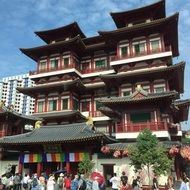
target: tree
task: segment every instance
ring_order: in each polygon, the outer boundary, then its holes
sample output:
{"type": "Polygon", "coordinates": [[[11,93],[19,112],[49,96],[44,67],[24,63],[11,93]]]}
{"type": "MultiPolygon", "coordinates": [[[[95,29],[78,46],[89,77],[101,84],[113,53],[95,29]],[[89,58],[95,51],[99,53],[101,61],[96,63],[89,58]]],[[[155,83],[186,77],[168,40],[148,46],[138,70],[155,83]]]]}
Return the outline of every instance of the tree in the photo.
{"type": "Polygon", "coordinates": [[[94,162],[90,160],[88,155],[85,154],[83,160],[79,163],[78,168],[80,173],[82,173],[86,176],[87,176],[91,173],[93,168],[95,164],[94,162]]]}
{"type": "Polygon", "coordinates": [[[150,184],[150,169],[153,169],[153,172],[157,175],[166,174],[171,168],[173,162],[172,160],[168,158],[167,152],[168,152],[166,147],[165,146],[160,144],[156,136],[152,134],[152,133],[149,129],[145,129],[138,135],[136,144],[132,145],[128,148],[129,150],[129,158],[136,171],[141,170],[145,167],[147,167],[149,182],[150,184]]]}

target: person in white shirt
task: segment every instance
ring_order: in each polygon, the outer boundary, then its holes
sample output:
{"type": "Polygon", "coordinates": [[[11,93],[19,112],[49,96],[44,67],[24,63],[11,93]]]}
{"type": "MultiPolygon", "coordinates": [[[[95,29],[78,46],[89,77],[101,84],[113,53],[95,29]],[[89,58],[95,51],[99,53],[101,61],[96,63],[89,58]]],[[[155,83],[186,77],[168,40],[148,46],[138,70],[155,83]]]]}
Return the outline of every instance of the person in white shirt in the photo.
{"type": "Polygon", "coordinates": [[[112,190],[118,190],[119,188],[119,183],[120,181],[115,172],[114,175],[110,180],[110,181],[112,184],[112,190]]]}

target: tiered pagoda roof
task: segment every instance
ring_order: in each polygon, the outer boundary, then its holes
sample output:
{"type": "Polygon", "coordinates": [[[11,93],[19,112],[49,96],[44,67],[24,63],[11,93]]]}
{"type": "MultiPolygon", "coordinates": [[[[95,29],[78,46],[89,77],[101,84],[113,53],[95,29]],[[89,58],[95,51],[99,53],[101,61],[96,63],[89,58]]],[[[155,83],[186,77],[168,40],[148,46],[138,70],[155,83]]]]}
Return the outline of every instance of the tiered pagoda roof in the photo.
{"type": "Polygon", "coordinates": [[[62,111],[51,113],[53,112],[49,113],[48,112],[43,113],[39,113],[33,114],[38,117],[43,118],[43,122],[44,120],[47,124],[48,123],[52,121],[63,122],[68,122],[72,123],[75,122],[80,123],[78,122],[83,122],[87,121],[87,118],[81,114],[82,113],[76,110],[72,110],[67,111],[62,111]]]}
{"type": "Polygon", "coordinates": [[[121,12],[110,13],[115,23],[118,28],[121,28],[126,26],[126,22],[128,23],[138,20],[136,19],[143,20],[141,19],[146,19],[150,18],[154,20],[158,19],[163,18],[166,16],[165,9],[165,0],[161,0],[157,2],[156,3],[135,9],[127,11],[121,12]]]}
{"type": "Polygon", "coordinates": [[[21,120],[27,124],[32,124],[32,125],[37,121],[42,120],[41,118],[33,116],[28,115],[24,115],[17,112],[10,106],[9,107],[5,106],[2,106],[0,109],[0,120],[2,121],[6,121],[21,120]]]}
{"type": "Polygon", "coordinates": [[[146,91],[142,90],[136,90],[132,95],[120,97],[117,97],[103,98],[99,100],[100,102],[109,107],[111,106],[118,105],[123,105],[132,104],[148,102],[154,101],[160,101],[165,100],[167,99],[168,101],[174,99],[179,98],[179,96],[178,92],[174,91],[167,92],[153,93],[147,93],[146,91]]]}
{"type": "Polygon", "coordinates": [[[117,86],[125,83],[128,82],[130,83],[142,80],[154,80],[163,78],[167,78],[169,80],[170,88],[179,92],[179,93],[183,93],[184,89],[183,87],[184,81],[184,76],[185,62],[180,62],[180,63],[172,65],[173,66],[163,67],[159,67],[144,69],[136,71],[124,72],[115,74],[107,75],[102,75],[101,78],[108,86],[117,86]]]}
{"type": "Polygon", "coordinates": [[[66,37],[73,38],[79,35],[80,35],[81,38],[86,38],[86,37],[80,28],[77,22],[74,22],[65,26],[49,30],[40,31],[36,31],[35,34],[37,35],[48,44],[55,40],[56,41],[64,41],[66,37]]]}
{"type": "Polygon", "coordinates": [[[25,49],[23,48],[20,49],[22,53],[23,53],[28,56],[32,59],[36,61],[41,57],[59,53],[59,52],[61,53],[65,51],[73,51],[78,54],[84,51],[85,49],[85,45],[82,40],[80,36],[78,35],[70,39],[66,40],[57,42],[50,44],[45,45],[37,47],[25,49]]]}
{"type": "Polygon", "coordinates": [[[90,125],[89,127],[86,123],[77,123],[75,124],[64,125],[50,126],[43,126],[40,128],[35,129],[31,132],[19,135],[12,136],[0,138],[0,144],[3,145],[9,145],[7,144],[15,145],[19,144],[20,145],[42,144],[53,143],[68,143],[86,141],[102,140],[106,142],[111,142],[115,141],[115,140],[105,135],[104,133],[95,131],[90,129],[90,125]]]}
{"type": "Polygon", "coordinates": [[[86,88],[83,83],[82,83],[80,79],[76,79],[72,81],[71,80],[67,81],[62,81],[52,83],[40,84],[36,86],[31,87],[27,87],[17,88],[18,91],[27,95],[32,96],[30,97],[35,97],[35,96],[43,91],[43,93],[48,92],[54,91],[52,92],[59,91],[73,91],[79,93],[80,93],[84,92],[86,88]]]}
{"type": "Polygon", "coordinates": [[[125,27],[110,31],[99,31],[99,34],[107,41],[111,41],[116,40],[114,41],[122,40],[126,39],[126,36],[128,36],[128,38],[133,38],[138,37],[143,35],[141,34],[149,34],[147,35],[158,33],[162,33],[164,34],[165,42],[166,46],[167,44],[170,45],[171,43],[173,55],[174,57],[179,55],[178,44],[178,21],[179,13],[177,13],[169,17],[159,19],[144,23],[134,25],[134,26],[129,27],[125,27]]]}

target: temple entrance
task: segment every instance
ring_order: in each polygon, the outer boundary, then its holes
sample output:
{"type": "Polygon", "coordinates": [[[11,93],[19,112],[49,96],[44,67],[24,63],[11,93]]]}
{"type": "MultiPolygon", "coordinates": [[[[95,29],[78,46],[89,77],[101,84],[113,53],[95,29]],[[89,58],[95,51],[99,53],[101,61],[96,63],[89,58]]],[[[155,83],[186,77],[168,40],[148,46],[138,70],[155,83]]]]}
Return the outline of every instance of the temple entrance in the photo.
{"type": "Polygon", "coordinates": [[[103,164],[103,174],[105,178],[106,187],[111,187],[111,185],[110,181],[109,181],[112,176],[113,176],[114,172],[113,168],[114,164],[103,164]]]}

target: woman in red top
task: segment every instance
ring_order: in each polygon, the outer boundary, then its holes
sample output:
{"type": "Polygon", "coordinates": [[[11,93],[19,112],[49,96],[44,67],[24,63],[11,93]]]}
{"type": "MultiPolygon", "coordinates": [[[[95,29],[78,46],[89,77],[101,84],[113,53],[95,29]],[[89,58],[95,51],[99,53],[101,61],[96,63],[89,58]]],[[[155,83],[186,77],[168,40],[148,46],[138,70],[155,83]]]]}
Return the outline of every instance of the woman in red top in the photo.
{"type": "Polygon", "coordinates": [[[64,186],[66,190],[70,190],[71,186],[71,179],[69,174],[67,174],[66,178],[64,180],[64,186]]]}

